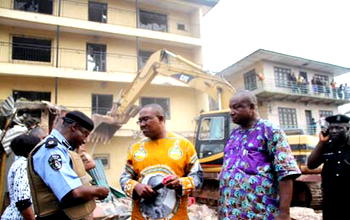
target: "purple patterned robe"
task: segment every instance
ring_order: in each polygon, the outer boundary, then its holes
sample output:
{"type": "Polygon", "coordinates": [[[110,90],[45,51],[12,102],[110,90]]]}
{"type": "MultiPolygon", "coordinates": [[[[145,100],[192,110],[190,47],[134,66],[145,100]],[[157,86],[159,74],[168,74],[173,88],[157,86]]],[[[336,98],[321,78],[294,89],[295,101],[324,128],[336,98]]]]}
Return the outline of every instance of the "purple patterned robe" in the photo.
{"type": "Polygon", "coordinates": [[[278,212],[279,201],[278,190],[278,181],[289,175],[295,175],[296,178],[300,173],[298,166],[293,156],[285,135],[282,131],[267,120],[259,119],[252,128],[245,130],[240,127],[232,131],[230,138],[225,146],[223,167],[220,176],[220,182],[219,219],[227,220],[236,219],[274,219],[274,215],[278,212]]]}

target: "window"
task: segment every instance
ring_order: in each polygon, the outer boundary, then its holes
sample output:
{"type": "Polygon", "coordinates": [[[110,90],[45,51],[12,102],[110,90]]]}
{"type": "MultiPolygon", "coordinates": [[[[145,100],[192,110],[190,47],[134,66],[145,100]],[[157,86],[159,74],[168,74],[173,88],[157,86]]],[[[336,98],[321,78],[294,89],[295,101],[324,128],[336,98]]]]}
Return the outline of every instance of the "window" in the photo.
{"type": "Polygon", "coordinates": [[[296,109],[290,108],[283,108],[279,107],[278,110],[279,116],[279,120],[281,128],[286,129],[293,128],[297,128],[297,122],[296,109]]]}
{"type": "Polygon", "coordinates": [[[14,0],[14,9],[16,9],[24,11],[35,12],[47,14],[52,14],[53,10],[53,0],[14,0]]]}
{"type": "Polygon", "coordinates": [[[324,118],[330,116],[334,115],[333,114],[333,111],[324,110],[320,110],[319,113],[320,118],[324,118]]]}
{"type": "Polygon", "coordinates": [[[138,53],[139,58],[138,59],[138,65],[139,69],[143,68],[143,67],[146,63],[148,59],[152,54],[154,52],[141,50],[138,53]]]}
{"type": "Polygon", "coordinates": [[[185,24],[177,24],[177,29],[179,30],[186,31],[186,27],[185,24]]]}
{"type": "Polygon", "coordinates": [[[141,10],[139,12],[139,27],[142,28],[157,31],[167,32],[167,15],[141,10]]]}
{"type": "Polygon", "coordinates": [[[109,154],[94,154],[93,157],[96,162],[98,161],[102,161],[101,162],[103,165],[105,169],[109,169],[110,165],[110,159],[109,154]]]}
{"type": "Polygon", "coordinates": [[[106,115],[107,112],[111,110],[113,102],[113,95],[106,95],[96,94],[92,94],[92,113],[95,114],[99,114],[106,115]]]}
{"type": "Polygon", "coordinates": [[[25,99],[29,101],[51,101],[51,93],[49,92],[42,92],[26,91],[14,90],[13,93],[13,97],[15,101],[22,98],[23,99],[25,99]]]}
{"type": "Polygon", "coordinates": [[[276,86],[279,87],[289,88],[288,81],[289,83],[289,77],[291,74],[291,69],[278,67],[274,67],[275,79],[276,86]]]}
{"type": "Polygon", "coordinates": [[[106,70],[106,45],[96,44],[87,44],[87,70],[92,71],[96,71],[105,72],[106,70]]]}
{"type": "Polygon", "coordinates": [[[148,104],[158,104],[163,108],[165,113],[165,117],[166,119],[170,119],[170,100],[168,98],[164,98],[146,97],[141,97],[141,106],[144,106],[148,104]]]}
{"type": "Polygon", "coordinates": [[[253,90],[257,89],[256,77],[256,73],[255,70],[252,70],[244,74],[244,81],[245,89],[248,90],[253,90]]]}
{"type": "Polygon", "coordinates": [[[223,117],[204,117],[206,118],[202,118],[200,125],[199,134],[199,139],[202,140],[220,140],[224,139],[225,135],[225,118],[223,117]]]}
{"type": "Polygon", "coordinates": [[[41,61],[42,62],[51,62],[51,40],[36,39],[34,38],[16,37],[14,36],[12,39],[12,59],[15,60],[41,61]]]}
{"type": "Polygon", "coordinates": [[[89,21],[93,21],[97,22],[106,23],[107,21],[107,5],[106,3],[102,3],[89,1],[88,7],[89,7],[88,13],[88,17],[89,21]]]}

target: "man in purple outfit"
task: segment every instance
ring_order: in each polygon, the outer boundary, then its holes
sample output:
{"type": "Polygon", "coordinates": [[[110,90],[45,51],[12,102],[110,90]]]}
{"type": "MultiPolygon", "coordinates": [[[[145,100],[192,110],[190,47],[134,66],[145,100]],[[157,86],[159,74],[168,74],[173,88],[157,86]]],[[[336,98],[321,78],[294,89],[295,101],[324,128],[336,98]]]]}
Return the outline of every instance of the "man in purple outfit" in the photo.
{"type": "Polygon", "coordinates": [[[240,91],[233,96],[230,101],[230,106],[232,121],[240,126],[233,130],[224,150],[224,161],[220,178],[220,182],[219,219],[225,220],[240,219],[257,219],[268,220],[272,219],[281,220],[290,220],[289,208],[292,197],[293,180],[301,174],[293,155],[284,132],[266,120],[260,119],[257,110],[257,100],[254,94],[248,91],[240,91]]]}

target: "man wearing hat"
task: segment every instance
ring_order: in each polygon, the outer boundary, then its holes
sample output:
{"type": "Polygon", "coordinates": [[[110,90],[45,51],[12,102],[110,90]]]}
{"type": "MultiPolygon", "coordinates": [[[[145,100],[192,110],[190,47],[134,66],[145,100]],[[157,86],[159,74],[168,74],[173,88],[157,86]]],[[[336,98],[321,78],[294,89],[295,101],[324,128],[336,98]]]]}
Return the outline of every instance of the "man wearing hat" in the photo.
{"type": "Polygon", "coordinates": [[[323,207],[323,219],[327,220],[330,219],[348,219],[348,204],[345,199],[350,198],[350,151],[349,128],[349,124],[350,118],[344,115],[333,115],[335,116],[330,116],[325,119],[329,123],[328,130],[320,133],[319,138],[319,142],[309,157],[307,164],[309,169],[314,169],[323,164],[322,175],[323,207]]]}
{"type": "Polygon", "coordinates": [[[28,158],[28,174],[30,183],[34,209],[38,219],[83,219],[89,216],[95,208],[95,199],[104,199],[110,191],[104,187],[91,186],[82,161],[80,157],[74,150],[84,143],[94,126],[92,120],[83,113],[78,111],[72,111],[67,113],[62,122],[31,152],[28,158]]]}

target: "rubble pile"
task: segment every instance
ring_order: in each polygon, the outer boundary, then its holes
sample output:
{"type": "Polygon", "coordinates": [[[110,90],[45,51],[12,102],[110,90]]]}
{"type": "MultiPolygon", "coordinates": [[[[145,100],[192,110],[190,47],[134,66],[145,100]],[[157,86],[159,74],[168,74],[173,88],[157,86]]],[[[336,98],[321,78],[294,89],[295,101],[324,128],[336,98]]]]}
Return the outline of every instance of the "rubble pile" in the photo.
{"type": "Polygon", "coordinates": [[[93,217],[95,220],[106,219],[114,219],[123,220],[130,219],[131,214],[132,202],[130,198],[121,198],[115,199],[115,197],[112,201],[108,202],[100,202],[96,204],[96,209],[94,210],[93,217]]]}
{"type": "Polygon", "coordinates": [[[192,220],[216,220],[218,219],[216,211],[213,209],[208,207],[208,206],[200,204],[194,204],[188,207],[188,211],[189,219],[192,220]]]}
{"type": "Polygon", "coordinates": [[[290,215],[292,219],[299,220],[322,220],[322,213],[316,213],[313,209],[309,208],[301,207],[291,207],[290,210],[290,215]]]}

